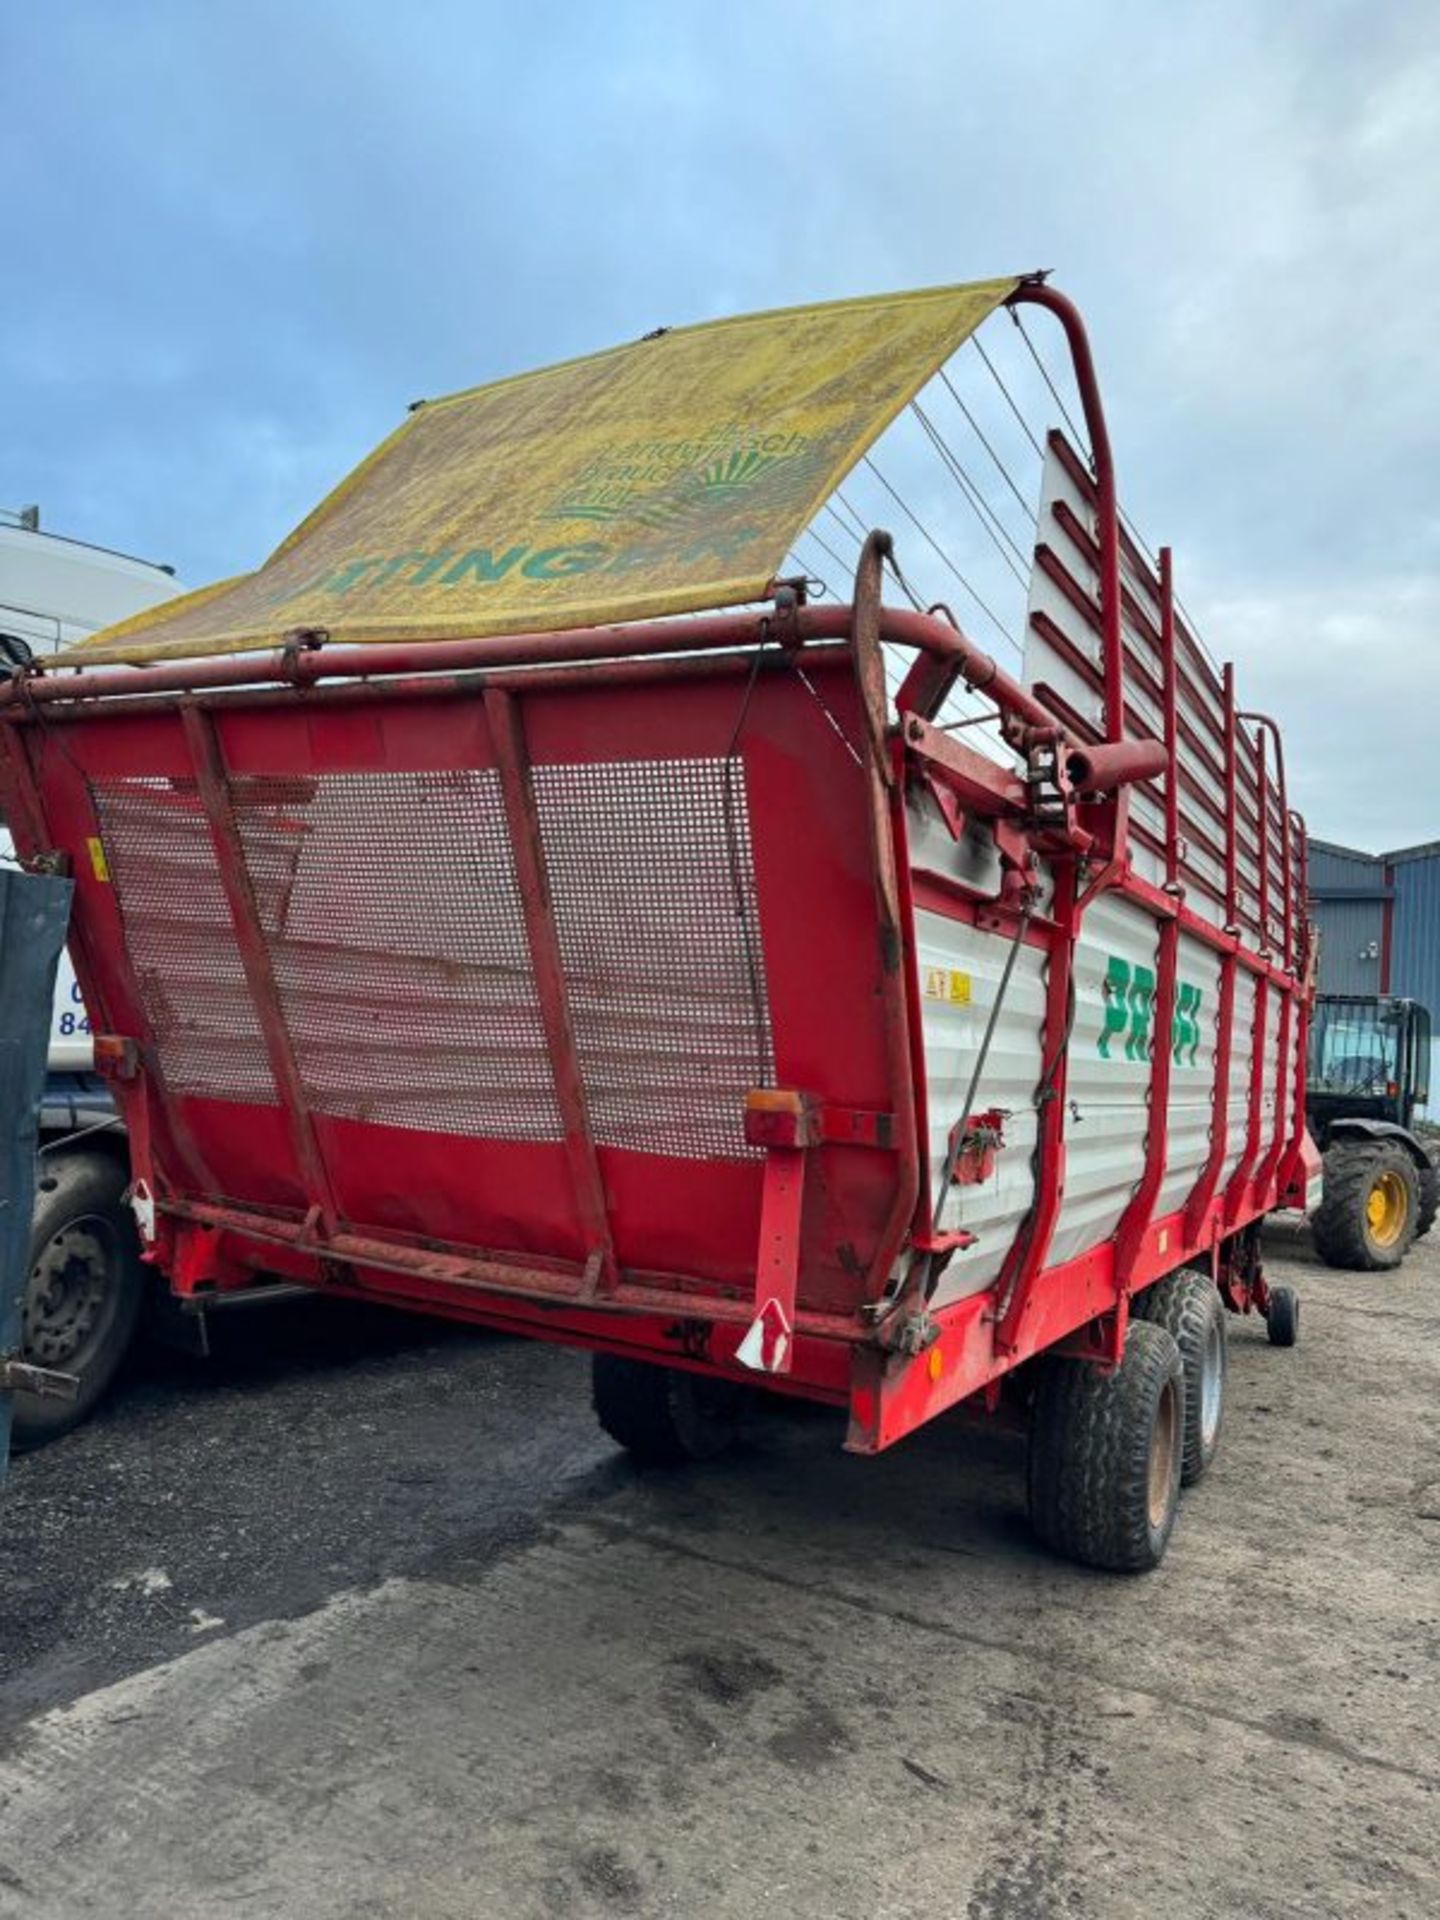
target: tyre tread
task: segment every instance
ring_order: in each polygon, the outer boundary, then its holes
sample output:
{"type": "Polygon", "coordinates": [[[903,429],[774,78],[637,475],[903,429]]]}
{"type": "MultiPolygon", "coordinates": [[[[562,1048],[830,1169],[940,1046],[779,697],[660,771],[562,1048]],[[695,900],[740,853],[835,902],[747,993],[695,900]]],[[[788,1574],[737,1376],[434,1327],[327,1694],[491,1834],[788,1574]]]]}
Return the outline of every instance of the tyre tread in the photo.
{"type": "Polygon", "coordinates": [[[1056,1359],[1046,1363],[1033,1412],[1028,1476],[1032,1524],[1044,1543],[1065,1556],[1110,1571],[1137,1572],[1156,1566],[1168,1538],[1169,1524],[1157,1548],[1148,1521],[1148,1490],[1150,1410],[1168,1376],[1177,1384],[1183,1407],[1184,1377],[1179,1349],[1167,1329],[1139,1319],[1128,1327],[1123,1363],[1108,1376],[1084,1361],[1056,1359]]]}
{"type": "Polygon", "coordinates": [[[37,1183],[26,1281],[42,1245],[58,1231],[68,1214],[115,1212],[121,1244],[118,1283],[121,1289],[120,1306],[101,1352],[81,1376],[80,1391],[74,1401],[49,1400],[17,1392],[12,1415],[11,1444],[18,1452],[59,1437],[81,1424],[103,1397],[126,1358],[139,1324],[145,1280],[132,1220],[123,1199],[130,1177],[125,1161],[104,1151],[62,1152],[41,1161],[41,1176],[37,1183]]]}
{"type": "Polygon", "coordinates": [[[711,1457],[724,1450],[734,1430],[730,1383],[701,1379],[680,1370],[598,1351],[592,1358],[592,1405],[602,1430],[643,1465],[671,1467],[711,1457]],[[711,1404],[707,1407],[702,1397],[708,1392],[711,1404]]]}
{"type": "Polygon", "coordinates": [[[1224,1417],[1223,1378],[1226,1317],[1219,1291],[1208,1275],[1187,1268],[1166,1277],[1134,1298],[1131,1313],[1169,1331],[1180,1352],[1186,1375],[1186,1391],[1182,1485],[1198,1483],[1215,1457],[1224,1417]],[[1208,1457],[1203,1444],[1200,1364],[1211,1322],[1219,1322],[1222,1345],[1222,1397],[1220,1418],[1208,1457]]]}
{"type": "Polygon", "coordinates": [[[1323,1200],[1310,1220],[1315,1248],[1325,1262],[1334,1268],[1353,1271],[1388,1271],[1399,1266],[1416,1234],[1421,1202],[1420,1177],[1408,1152],[1379,1142],[1340,1142],[1331,1146],[1324,1156],[1323,1200]],[[1411,1231],[1389,1248],[1375,1248],[1367,1237],[1364,1224],[1366,1199],[1376,1172],[1386,1168],[1400,1172],[1411,1186],[1411,1231]]]}
{"type": "Polygon", "coordinates": [[[1440,1169],[1432,1161],[1419,1171],[1419,1203],[1416,1221],[1415,1239],[1419,1239],[1428,1234],[1440,1209],[1440,1169]]]}

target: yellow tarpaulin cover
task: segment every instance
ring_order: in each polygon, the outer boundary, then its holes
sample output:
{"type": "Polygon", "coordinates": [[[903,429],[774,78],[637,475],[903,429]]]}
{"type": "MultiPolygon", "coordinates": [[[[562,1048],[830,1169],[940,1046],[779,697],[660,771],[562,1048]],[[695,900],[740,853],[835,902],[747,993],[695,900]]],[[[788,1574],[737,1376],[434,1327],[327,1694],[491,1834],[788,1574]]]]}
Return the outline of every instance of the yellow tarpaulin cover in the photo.
{"type": "Polygon", "coordinates": [[[1016,287],[1014,278],[771,312],[672,330],[639,342],[424,404],[322,502],[259,569],[173,601],[104,630],[63,657],[72,662],[150,661],[269,647],[294,628],[324,628],[333,641],[434,640],[592,625],[762,599],[793,541],[880,432],[957,347],[1016,287]]]}

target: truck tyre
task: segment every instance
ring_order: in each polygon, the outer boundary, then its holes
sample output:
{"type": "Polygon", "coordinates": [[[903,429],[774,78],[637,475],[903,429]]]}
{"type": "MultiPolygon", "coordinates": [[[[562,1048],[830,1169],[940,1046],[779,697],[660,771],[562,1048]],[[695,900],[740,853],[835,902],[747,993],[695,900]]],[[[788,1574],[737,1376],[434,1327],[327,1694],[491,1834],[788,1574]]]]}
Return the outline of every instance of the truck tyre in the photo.
{"type": "Polygon", "coordinates": [[[1227,1315],[1218,1289],[1209,1276],[1185,1269],[1169,1276],[1135,1297],[1131,1307],[1132,1314],[1168,1330],[1179,1348],[1185,1376],[1185,1418],[1181,1484],[1192,1485],[1202,1477],[1216,1456],[1223,1419],[1227,1366],[1227,1315]]]}
{"type": "Polygon", "coordinates": [[[1419,1170],[1419,1199],[1415,1238],[1420,1238],[1428,1234],[1440,1209],[1440,1168],[1428,1162],[1425,1167],[1419,1170]]]}
{"type": "Polygon", "coordinates": [[[1346,1270],[1379,1271],[1397,1268],[1415,1237],[1420,1213],[1420,1174],[1408,1151],[1385,1141],[1359,1143],[1340,1140],[1325,1153],[1322,1202],[1311,1220],[1315,1248],[1328,1265],[1346,1270]]]}
{"type": "Polygon", "coordinates": [[[1299,1299],[1295,1291],[1287,1286],[1278,1286],[1269,1289],[1266,1318],[1267,1332],[1270,1343],[1281,1348],[1293,1347],[1298,1340],[1299,1313],[1299,1299]]]}
{"type": "Polygon", "coordinates": [[[1185,1418],[1185,1377],[1180,1351],[1169,1330],[1145,1320],[1130,1322],[1121,1365],[1108,1375],[1089,1362],[1056,1359],[1046,1363],[1032,1411],[1028,1469],[1029,1509],[1038,1538],[1056,1552],[1094,1567],[1129,1573],[1152,1570],[1162,1559],[1174,1524],[1180,1492],[1185,1418]]]}
{"type": "Polygon", "coordinates": [[[80,1391],[73,1402],[15,1394],[11,1444],[23,1448],[60,1436],[84,1421],[108,1388],[131,1343],[142,1304],[144,1277],[133,1218],[124,1197],[129,1177],[123,1163],[104,1154],[59,1152],[41,1157],[32,1225],[29,1274],[22,1304],[20,1347],[25,1360],[79,1377],[80,1391]]]}
{"type": "Polygon", "coordinates": [[[682,1370],[597,1352],[593,1357],[591,1398],[602,1429],[642,1465],[669,1466],[712,1459],[725,1451],[736,1438],[741,1390],[735,1384],[682,1370]]]}

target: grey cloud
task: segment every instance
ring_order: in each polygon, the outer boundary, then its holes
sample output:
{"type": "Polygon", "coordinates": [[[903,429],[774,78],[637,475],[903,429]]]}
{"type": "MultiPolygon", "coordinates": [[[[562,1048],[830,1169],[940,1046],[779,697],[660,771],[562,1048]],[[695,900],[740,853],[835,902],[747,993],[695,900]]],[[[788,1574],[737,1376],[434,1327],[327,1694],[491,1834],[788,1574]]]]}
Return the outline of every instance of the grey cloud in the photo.
{"type": "MultiPolygon", "coordinates": [[[[0,153],[7,180],[7,304],[0,322],[0,502],[42,499],[52,525],[174,562],[195,583],[251,565],[400,417],[407,400],[725,310],[1047,265],[1082,300],[1093,326],[1128,506],[1150,535],[1174,542],[1183,590],[1215,650],[1237,656],[1247,696],[1285,719],[1296,785],[1319,832],[1381,846],[1436,833],[1429,772],[1440,515],[1434,501],[1440,322],[1440,13],[1402,0],[1027,6],[735,0],[725,8],[619,4],[250,4],[61,2],[0,25],[0,153]]],[[[928,489],[926,518],[954,522],[955,503],[928,489]]]]}

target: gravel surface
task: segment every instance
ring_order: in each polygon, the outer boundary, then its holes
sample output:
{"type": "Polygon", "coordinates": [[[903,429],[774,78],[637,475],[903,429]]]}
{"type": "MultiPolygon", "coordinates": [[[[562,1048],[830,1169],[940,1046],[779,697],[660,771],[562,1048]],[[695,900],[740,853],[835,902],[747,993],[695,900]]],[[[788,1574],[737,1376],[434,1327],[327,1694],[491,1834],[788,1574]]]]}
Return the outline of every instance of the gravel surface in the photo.
{"type": "Polygon", "coordinates": [[[212,1361],[150,1360],[87,1430],[15,1464],[0,1537],[0,1916],[264,1916],[793,1915],[1038,1920],[1038,1916],[1428,1916],[1440,1910],[1440,1445],[1440,1250],[1427,1241],[1398,1276],[1341,1276],[1312,1267],[1303,1233],[1274,1230],[1270,1259],[1303,1293],[1301,1346],[1277,1353],[1254,1321],[1232,1324],[1230,1401],[1219,1463],[1186,1501],[1165,1568],[1140,1581],[1096,1575],[1052,1561],[1031,1542],[1023,1518],[1023,1439],[1006,1425],[950,1419],[874,1462],[844,1457],[836,1419],[799,1409],[764,1416],[734,1460],[669,1476],[635,1473],[594,1429],[581,1355],[318,1303],[231,1317],[212,1361]]]}
{"type": "Polygon", "coordinates": [[[625,1466],[596,1429],[588,1405],[588,1361],[572,1351],[316,1299],[215,1316],[209,1360],[162,1352],[146,1353],[97,1418],[64,1441],[17,1459],[0,1499],[7,1521],[0,1547],[0,1736],[21,1717],[184,1651],[218,1618],[229,1630],[305,1612],[336,1593],[421,1567],[449,1542],[479,1551],[524,1539],[562,1494],[613,1487],[625,1466]]]}

